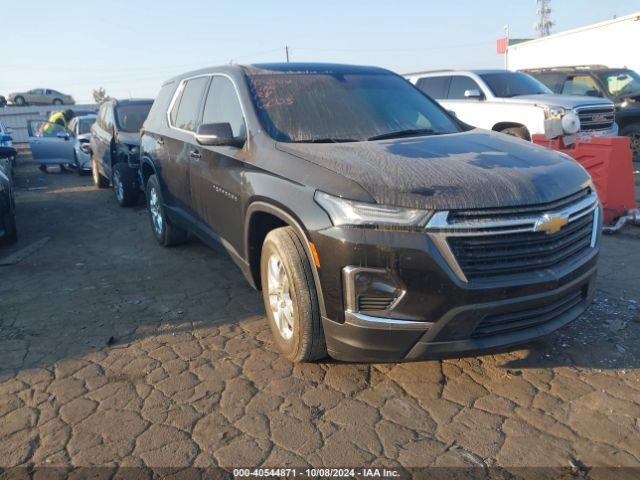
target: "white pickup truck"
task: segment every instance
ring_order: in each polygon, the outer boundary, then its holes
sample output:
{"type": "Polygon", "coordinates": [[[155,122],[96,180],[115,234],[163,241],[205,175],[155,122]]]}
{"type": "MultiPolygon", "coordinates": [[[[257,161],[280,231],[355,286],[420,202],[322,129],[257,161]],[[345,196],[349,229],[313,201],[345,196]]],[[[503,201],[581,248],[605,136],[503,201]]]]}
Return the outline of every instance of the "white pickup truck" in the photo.
{"type": "Polygon", "coordinates": [[[549,138],[563,136],[570,140],[578,131],[584,134],[617,135],[618,127],[614,120],[615,111],[613,103],[609,100],[584,96],[570,96],[554,94],[543,84],[526,73],[499,70],[476,70],[472,71],[440,71],[406,74],[406,78],[458,117],[462,121],[475,127],[498,131],[530,140],[532,134],[545,134],[549,138]]]}

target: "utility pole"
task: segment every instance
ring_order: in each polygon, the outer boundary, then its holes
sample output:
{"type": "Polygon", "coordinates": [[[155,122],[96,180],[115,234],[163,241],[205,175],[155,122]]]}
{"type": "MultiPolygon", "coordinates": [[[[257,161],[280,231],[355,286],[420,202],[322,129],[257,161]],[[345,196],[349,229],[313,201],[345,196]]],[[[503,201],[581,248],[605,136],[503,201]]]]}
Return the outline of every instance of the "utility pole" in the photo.
{"type": "Polygon", "coordinates": [[[504,57],[505,71],[508,71],[508,58],[509,38],[510,33],[509,30],[509,26],[508,24],[504,26],[504,27],[506,39],[506,47],[504,57]]]}
{"type": "Polygon", "coordinates": [[[551,11],[550,4],[550,0],[537,0],[537,8],[538,22],[534,26],[538,34],[538,37],[548,36],[551,32],[551,28],[554,26],[554,22],[550,18],[551,11]]]}
{"type": "Polygon", "coordinates": [[[289,55],[289,47],[287,46],[285,46],[285,53],[286,57],[286,61],[288,64],[290,60],[289,55]]]}

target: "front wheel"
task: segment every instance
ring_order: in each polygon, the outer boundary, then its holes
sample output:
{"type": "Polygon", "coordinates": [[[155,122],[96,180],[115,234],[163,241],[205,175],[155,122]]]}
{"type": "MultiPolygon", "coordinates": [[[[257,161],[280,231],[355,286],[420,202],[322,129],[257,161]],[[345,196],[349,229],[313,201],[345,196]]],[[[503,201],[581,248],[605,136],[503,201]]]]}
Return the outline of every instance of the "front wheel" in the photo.
{"type": "Polygon", "coordinates": [[[188,232],[175,225],[166,217],[162,194],[156,175],[151,175],[148,180],[146,190],[147,207],[153,234],[159,244],[166,247],[180,244],[185,242],[188,236],[188,232]]]}
{"type": "Polygon", "coordinates": [[[304,362],[322,359],[326,356],[326,345],[320,315],[316,289],[309,262],[300,239],[291,227],[284,227],[273,230],[266,235],[261,254],[261,283],[267,318],[278,348],[292,362],[304,362]]]}
{"type": "Polygon", "coordinates": [[[54,99],[52,103],[54,104],[52,105],[62,105],[62,103],[63,103],[61,99],[54,99]]]}
{"type": "Polygon", "coordinates": [[[137,178],[135,170],[131,168],[125,163],[120,163],[114,164],[113,169],[112,182],[116,199],[119,205],[123,207],[133,206],[137,203],[139,191],[137,184],[137,178]]]}
{"type": "Polygon", "coordinates": [[[505,134],[526,140],[530,140],[530,136],[528,131],[526,127],[511,127],[501,130],[500,132],[505,134]]]}

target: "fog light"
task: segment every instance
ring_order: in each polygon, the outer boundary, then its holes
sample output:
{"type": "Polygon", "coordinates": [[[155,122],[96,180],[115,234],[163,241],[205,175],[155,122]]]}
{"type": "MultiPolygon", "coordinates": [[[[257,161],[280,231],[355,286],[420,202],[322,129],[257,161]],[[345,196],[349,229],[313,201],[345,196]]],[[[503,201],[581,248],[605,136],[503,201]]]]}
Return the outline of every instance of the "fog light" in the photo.
{"type": "Polygon", "coordinates": [[[345,310],[352,312],[357,312],[361,311],[369,313],[382,312],[387,312],[395,307],[405,293],[400,281],[386,269],[379,269],[353,266],[343,267],[345,310]]]}

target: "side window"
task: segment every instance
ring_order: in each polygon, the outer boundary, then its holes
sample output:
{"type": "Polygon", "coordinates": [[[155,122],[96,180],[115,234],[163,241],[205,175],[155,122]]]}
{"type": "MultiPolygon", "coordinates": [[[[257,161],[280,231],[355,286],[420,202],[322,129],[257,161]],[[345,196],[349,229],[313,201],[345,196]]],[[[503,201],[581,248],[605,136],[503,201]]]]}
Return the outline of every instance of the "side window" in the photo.
{"type": "Polygon", "coordinates": [[[451,77],[447,76],[441,76],[439,77],[432,77],[422,78],[417,81],[416,86],[425,93],[435,99],[445,99],[447,94],[451,77]]]}
{"type": "Polygon", "coordinates": [[[175,123],[172,119],[173,126],[184,130],[193,131],[197,129],[201,105],[201,101],[204,93],[204,90],[210,78],[208,77],[200,77],[187,81],[180,98],[177,112],[175,116],[175,123]]]}
{"type": "Polygon", "coordinates": [[[235,138],[243,138],[247,135],[242,111],[235,88],[231,81],[227,78],[220,76],[213,76],[205,104],[202,123],[204,124],[225,122],[230,124],[235,138]]]}
{"type": "Polygon", "coordinates": [[[113,131],[114,125],[114,119],[113,110],[111,107],[111,105],[107,105],[105,108],[103,123],[104,125],[104,129],[110,132],[113,131]]]}
{"type": "Polygon", "coordinates": [[[596,81],[590,75],[575,75],[566,79],[562,90],[562,94],[569,95],[583,95],[597,97],[602,97],[603,95],[596,81]]]}
{"type": "Polygon", "coordinates": [[[449,89],[448,99],[459,100],[464,100],[468,98],[463,94],[468,90],[475,90],[482,91],[476,82],[472,79],[468,77],[464,76],[452,76],[451,79],[451,83],[449,89]]]}

